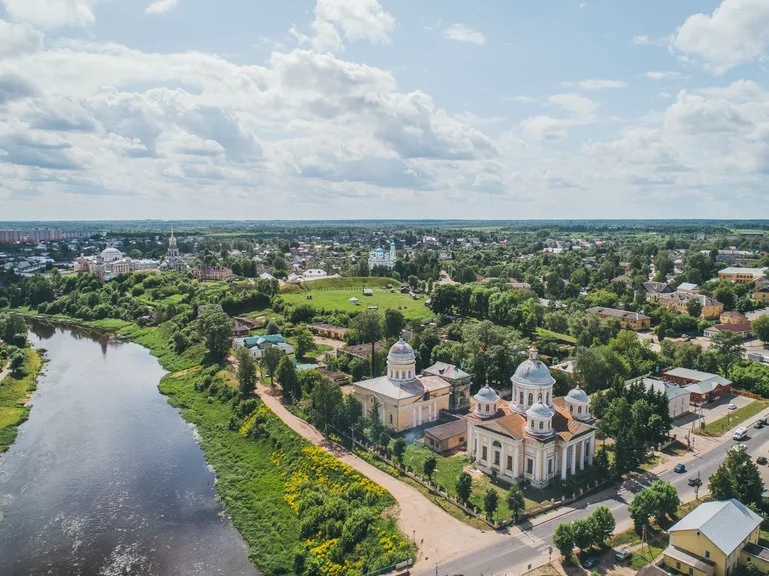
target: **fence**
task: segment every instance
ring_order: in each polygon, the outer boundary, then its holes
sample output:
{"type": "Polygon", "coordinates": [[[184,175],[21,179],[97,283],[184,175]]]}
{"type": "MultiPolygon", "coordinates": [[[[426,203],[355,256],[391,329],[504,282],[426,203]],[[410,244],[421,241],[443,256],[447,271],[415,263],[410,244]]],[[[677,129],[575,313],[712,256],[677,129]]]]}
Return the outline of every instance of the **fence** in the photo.
{"type": "Polygon", "coordinates": [[[764,397],[760,395],[742,390],[734,389],[733,387],[732,392],[738,395],[750,398],[756,400],[761,399],[764,397]]]}

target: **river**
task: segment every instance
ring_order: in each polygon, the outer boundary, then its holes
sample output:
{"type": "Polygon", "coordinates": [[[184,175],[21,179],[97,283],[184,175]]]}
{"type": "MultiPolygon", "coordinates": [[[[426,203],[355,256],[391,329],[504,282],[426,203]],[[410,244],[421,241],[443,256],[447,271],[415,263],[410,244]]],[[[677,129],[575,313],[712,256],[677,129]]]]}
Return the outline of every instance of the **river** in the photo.
{"type": "Polygon", "coordinates": [[[41,376],[29,420],[20,427],[17,440],[0,459],[0,576],[165,576],[258,575],[248,558],[248,546],[228,520],[215,496],[215,479],[195,438],[195,432],[156,389],[164,371],[145,348],[106,337],[35,323],[29,336],[35,347],[47,349],[48,362],[41,376]]]}

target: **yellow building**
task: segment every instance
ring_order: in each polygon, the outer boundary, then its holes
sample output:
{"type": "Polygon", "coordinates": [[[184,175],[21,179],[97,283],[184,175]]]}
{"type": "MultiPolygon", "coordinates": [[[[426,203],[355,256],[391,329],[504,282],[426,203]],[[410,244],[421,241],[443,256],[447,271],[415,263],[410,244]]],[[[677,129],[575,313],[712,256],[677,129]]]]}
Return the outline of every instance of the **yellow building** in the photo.
{"type": "Polygon", "coordinates": [[[763,302],[769,302],[769,286],[763,286],[757,288],[753,295],[753,299],[763,302]]]}
{"type": "Polygon", "coordinates": [[[394,431],[406,430],[439,419],[440,410],[448,410],[452,385],[441,377],[428,375],[418,376],[416,372],[416,361],[414,351],[402,338],[391,347],[387,359],[387,375],[353,383],[353,393],[362,403],[364,417],[368,418],[371,411],[376,405],[380,421],[394,431]]]}
{"type": "Polygon", "coordinates": [[[649,299],[657,302],[670,310],[683,314],[688,314],[688,304],[690,300],[695,300],[700,303],[701,308],[700,319],[718,319],[724,309],[723,304],[712,298],[701,294],[696,294],[689,292],[675,291],[677,292],[650,295],[649,299]]]}
{"type": "Polygon", "coordinates": [[[765,272],[763,268],[726,267],[718,272],[718,278],[722,280],[727,280],[736,283],[753,283],[762,279],[765,277],[765,272]]]}
{"type": "Polygon", "coordinates": [[[597,314],[600,319],[607,320],[615,318],[619,321],[622,328],[628,328],[636,331],[649,329],[651,326],[651,317],[635,312],[603,307],[594,307],[586,310],[586,312],[597,314]]]}
{"type": "Polygon", "coordinates": [[[731,576],[739,565],[756,564],[764,574],[769,572],[769,550],[757,545],[762,518],[737,500],[732,499],[724,501],[703,503],[668,530],[670,537],[669,546],[665,549],[663,562],[665,566],[679,573],[691,576],[731,576]]]}

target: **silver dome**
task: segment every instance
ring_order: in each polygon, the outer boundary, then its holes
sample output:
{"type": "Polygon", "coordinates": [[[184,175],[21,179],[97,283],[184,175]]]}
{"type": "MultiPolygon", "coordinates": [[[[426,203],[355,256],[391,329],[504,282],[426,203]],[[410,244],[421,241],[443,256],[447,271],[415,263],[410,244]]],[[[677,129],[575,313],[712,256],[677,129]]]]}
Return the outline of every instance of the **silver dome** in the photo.
{"type": "Polygon", "coordinates": [[[569,391],[566,396],[566,399],[571,401],[588,404],[590,401],[588,394],[578,386],[577,387],[569,391]]]}
{"type": "Polygon", "coordinates": [[[521,363],[516,370],[512,380],[517,383],[525,385],[546,386],[552,386],[555,382],[547,366],[538,359],[536,347],[531,347],[529,358],[521,363]]]}
{"type": "Polygon", "coordinates": [[[389,349],[388,359],[406,361],[415,360],[415,356],[413,348],[401,338],[389,349]]]}
{"type": "Polygon", "coordinates": [[[478,391],[474,397],[477,402],[496,402],[500,399],[496,391],[487,385],[478,391]]]}
{"type": "Polygon", "coordinates": [[[534,418],[551,418],[553,415],[553,411],[550,407],[543,403],[541,399],[533,404],[526,412],[527,416],[534,418]]]}

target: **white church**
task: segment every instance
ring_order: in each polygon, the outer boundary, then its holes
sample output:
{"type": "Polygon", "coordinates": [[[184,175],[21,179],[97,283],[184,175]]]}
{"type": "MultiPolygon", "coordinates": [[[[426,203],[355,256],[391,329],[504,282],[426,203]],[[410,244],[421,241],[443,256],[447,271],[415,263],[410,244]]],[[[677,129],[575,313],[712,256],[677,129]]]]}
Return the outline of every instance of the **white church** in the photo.
{"type": "Polygon", "coordinates": [[[396,246],[394,240],[390,245],[389,253],[380,247],[369,252],[368,265],[370,270],[377,266],[384,267],[391,269],[396,265],[396,246]]]}
{"type": "Polygon", "coordinates": [[[547,366],[539,360],[536,348],[532,347],[528,359],[520,364],[512,378],[512,401],[507,405],[490,386],[485,386],[474,396],[475,404],[473,411],[467,417],[467,454],[473,458],[476,468],[490,475],[494,472],[497,477],[516,484],[520,478],[527,478],[534,487],[543,488],[552,480],[559,477],[563,479],[593,464],[595,445],[595,422],[589,411],[590,397],[578,387],[572,390],[564,397],[553,398],[554,380],[547,366]]]}

